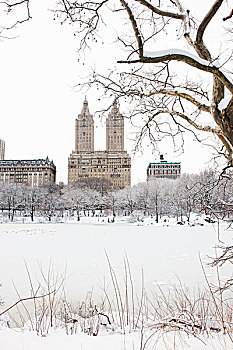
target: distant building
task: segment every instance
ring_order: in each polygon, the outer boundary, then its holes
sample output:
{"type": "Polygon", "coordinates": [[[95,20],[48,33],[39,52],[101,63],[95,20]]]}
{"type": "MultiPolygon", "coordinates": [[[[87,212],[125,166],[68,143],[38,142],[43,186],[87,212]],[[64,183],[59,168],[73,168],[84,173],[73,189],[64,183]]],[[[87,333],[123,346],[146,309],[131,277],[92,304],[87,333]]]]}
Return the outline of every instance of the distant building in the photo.
{"type": "Polygon", "coordinates": [[[160,155],[160,162],[149,163],[148,167],[147,168],[147,180],[149,180],[153,178],[163,178],[176,179],[180,177],[181,173],[181,163],[179,162],[169,162],[164,160],[163,155],[160,155]]]}
{"type": "Polygon", "coordinates": [[[24,160],[0,160],[0,180],[9,183],[20,183],[35,187],[45,184],[51,183],[55,183],[56,179],[56,167],[53,162],[54,161],[49,161],[48,156],[46,159],[24,160]]]}
{"type": "Polygon", "coordinates": [[[4,160],[5,156],[5,141],[4,141],[0,139],[0,160],[4,160]]]}
{"type": "Polygon", "coordinates": [[[94,123],[93,116],[90,114],[87,101],[85,98],[81,112],[76,120],[75,133],[75,149],[68,159],[68,183],[71,183],[85,179],[92,178],[106,179],[111,182],[114,188],[123,188],[131,185],[131,158],[124,149],[124,117],[120,114],[117,102],[114,102],[112,109],[107,118],[106,123],[106,151],[94,151],[94,123]]]}
{"type": "Polygon", "coordinates": [[[87,100],[85,99],[83,103],[83,107],[81,112],[75,122],[75,153],[94,152],[94,124],[93,115],[90,114],[87,100]]]}

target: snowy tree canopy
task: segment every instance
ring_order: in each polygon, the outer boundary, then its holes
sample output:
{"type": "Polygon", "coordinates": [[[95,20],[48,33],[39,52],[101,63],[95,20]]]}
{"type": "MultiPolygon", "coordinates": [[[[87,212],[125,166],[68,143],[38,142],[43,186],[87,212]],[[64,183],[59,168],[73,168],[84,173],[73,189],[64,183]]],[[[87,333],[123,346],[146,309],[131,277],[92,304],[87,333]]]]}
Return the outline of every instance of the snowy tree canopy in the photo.
{"type": "Polygon", "coordinates": [[[94,216],[96,211],[101,213],[108,212],[115,216],[119,214],[128,215],[134,215],[135,212],[140,212],[142,216],[155,215],[157,223],[159,218],[164,215],[180,217],[184,216],[189,220],[191,213],[204,213],[210,216],[228,220],[232,220],[233,206],[232,198],[233,184],[232,173],[228,170],[228,176],[223,176],[212,170],[207,170],[199,174],[183,174],[180,179],[173,180],[156,178],[146,182],[114,191],[110,190],[104,194],[101,184],[98,190],[89,187],[90,184],[72,184],[61,187],[57,185],[42,186],[37,188],[33,188],[20,184],[8,184],[0,181],[0,210],[7,215],[8,219],[13,221],[15,216],[21,216],[30,217],[32,222],[35,216],[46,217],[50,222],[53,217],[63,217],[64,213],[68,213],[68,215],[77,215],[77,220],[80,220],[81,213],[94,216]]]}

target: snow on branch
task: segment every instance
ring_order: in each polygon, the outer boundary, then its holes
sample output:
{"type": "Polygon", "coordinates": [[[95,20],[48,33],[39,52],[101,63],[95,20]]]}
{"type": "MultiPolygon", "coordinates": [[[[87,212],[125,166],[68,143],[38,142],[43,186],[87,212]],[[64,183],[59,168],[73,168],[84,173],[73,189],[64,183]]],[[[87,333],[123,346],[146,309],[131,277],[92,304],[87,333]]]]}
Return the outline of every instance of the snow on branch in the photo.
{"type": "Polygon", "coordinates": [[[187,56],[193,59],[199,63],[203,65],[212,66],[218,66],[213,63],[203,59],[185,50],[173,48],[172,49],[162,50],[150,52],[151,51],[144,51],[144,57],[156,57],[170,55],[182,55],[187,56]]]}
{"type": "Polygon", "coordinates": [[[213,5],[207,14],[202,21],[198,28],[196,38],[196,42],[202,42],[203,37],[204,33],[205,30],[209,23],[215,15],[218,10],[222,4],[223,2],[223,0],[217,0],[213,5]]]}
{"type": "Polygon", "coordinates": [[[221,130],[218,128],[213,128],[209,126],[203,126],[198,124],[194,121],[192,120],[191,116],[189,116],[186,114],[174,110],[170,110],[166,109],[162,112],[172,115],[175,115],[183,119],[196,129],[200,131],[209,132],[217,135],[221,135],[221,130]]]}
{"type": "Polygon", "coordinates": [[[183,13],[176,13],[163,10],[161,10],[157,7],[154,6],[150,3],[145,0],[134,0],[140,3],[144,6],[151,10],[152,12],[157,14],[161,16],[169,17],[175,19],[181,19],[183,20],[185,16],[183,13]]]}
{"type": "Polygon", "coordinates": [[[219,70],[220,69],[208,61],[201,61],[199,57],[194,58],[189,54],[179,53],[184,51],[183,50],[179,51],[180,50],[175,50],[170,52],[170,50],[164,50],[164,52],[160,50],[161,55],[156,56],[156,52],[145,52],[145,54],[153,54],[150,56],[144,56],[139,59],[122,61],[116,61],[119,63],[135,64],[136,63],[162,63],[172,61],[180,61],[185,63],[189,65],[202,71],[210,73],[216,76],[226,87],[233,94],[233,83],[219,70]]]}

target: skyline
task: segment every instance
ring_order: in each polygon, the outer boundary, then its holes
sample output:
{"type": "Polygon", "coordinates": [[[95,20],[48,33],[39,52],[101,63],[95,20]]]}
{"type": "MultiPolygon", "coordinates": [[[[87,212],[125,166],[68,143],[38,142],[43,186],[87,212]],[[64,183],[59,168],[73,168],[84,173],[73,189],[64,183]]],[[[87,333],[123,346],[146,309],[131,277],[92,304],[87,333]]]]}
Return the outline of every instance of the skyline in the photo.
{"type": "MultiPolygon", "coordinates": [[[[132,181],[132,185],[142,181],[146,181],[146,173],[148,165],[152,162],[159,161],[159,154],[153,155],[151,149],[150,152],[141,154],[139,151],[136,155],[128,153],[132,158],[132,171],[131,175],[132,181]],[[144,164],[144,168],[141,170],[140,177],[136,177],[139,175],[134,173],[135,170],[141,166],[136,163],[144,164]]],[[[105,122],[97,120],[94,121],[98,124],[95,128],[95,150],[98,151],[105,149],[106,142],[105,137],[105,122]],[[101,133],[101,140],[100,137],[100,131],[101,133]],[[96,134],[98,135],[96,138],[96,134]]],[[[67,158],[64,160],[63,172],[67,172],[65,180],[59,172],[59,165],[57,165],[55,160],[57,156],[55,153],[51,154],[48,152],[40,157],[39,156],[39,152],[34,151],[34,157],[29,159],[45,158],[48,156],[54,163],[57,168],[57,182],[64,182],[66,185],[68,178],[68,166],[67,162],[69,154],[67,154],[67,158]]],[[[173,155],[169,156],[167,151],[163,153],[165,158],[168,162],[173,161],[180,161],[181,163],[182,174],[186,172],[191,173],[195,171],[183,171],[183,167],[185,169],[187,168],[187,164],[183,163],[181,159],[185,159],[187,151],[178,156],[173,155]]],[[[73,147],[71,151],[70,149],[70,153],[74,151],[75,147],[75,139],[74,134],[72,139],[73,147]]],[[[75,124],[76,116],[73,121],[73,134],[75,133],[75,124]]],[[[6,160],[12,160],[17,158],[13,156],[14,157],[5,157],[6,160]]],[[[128,140],[125,134],[125,141],[129,146],[129,138],[128,140]]],[[[6,145],[6,153],[8,156],[7,147],[7,142],[8,141],[4,140],[6,145]]],[[[28,157],[22,157],[16,159],[28,159],[28,157]]],[[[23,154],[21,149],[21,152],[16,154],[23,154]]],[[[125,150],[128,151],[127,147],[126,145],[125,150]]],[[[25,154],[31,154],[26,151],[25,154]]],[[[81,112],[81,108],[80,110],[77,115],[81,112]]],[[[190,143],[190,140],[185,141],[190,143]]],[[[196,144],[200,147],[202,145],[196,144]]],[[[199,167],[200,172],[202,170],[199,167]]],[[[199,173],[198,169],[196,172],[199,173]]],[[[205,167],[203,167],[204,171],[205,167]]]]}
{"type": "MultiPolygon", "coordinates": [[[[68,161],[69,153],[63,160],[56,154],[56,150],[54,153],[48,151],[43,154],[40,153],[35,144],[31,144],[34,152],[28,152],[27,148],[25,153],[23,148],[20,151],[15,153],[19,156],[14,158],[14,151],[11,157],[7,157],[9,153],[7,149],[8,148],[7,141],[4,139],[6,146],[5,155],[5,160],[22,159],[43,159],[47,157],[55,162],[54,163],[57,169],[57,183],[61,182],[68,183],[68,161]],[[26,155],[33,155],[30,157],[24,155],[26,155]],[[58,159],[58,165],[57,166],[57,158],[58,159]],[[61,160],[63,164],[61,166],[61,160]]],[[[154,156],[152,149],[147,147],[147,152],[136,152],[136,154],[130,153],[129,149],[130,147],[130,141],[127,137],[127,127],[126,125],[125,140],[125,150],[128,151],[132,159],[132,164],[131,181],[132,185],[145,181],[147,176],[147,168],[150,162],[159,161],[159,152],[154,156]],[[140,168],[140,174],[137,172],[140,168]]],[[[187,149],[179,155],[175,155],[172,151],[166,150],[162,153],[167,161],[176,161],[181,162],[181,173],[197,173],[207,168],[208,168],[208,157],[206,161],[206,167],[204,163],[203,168],[199,167],[201,163],[196,161],[199,156],[199,152],[192,152],[192,163],[194,163],[194,168],[185,160],[189,158],[187,149]]],[[[106,143],[105,126],[105,120],[100,120],[96,117],[94,117],[95,123],[95,138],[94,147],[96,151],[100,151],[105,148],[106,143]]],[[[75,121],[78,115],[81,111],[81,107],[73,119],[72,136],[71,142],[72,146],[70,153],[74,151],[75,147],[75,121]]],[[[186,144],[191,144],[192,140],[187,137],[186,144]]],[[[203,149],[202,145],[196,142],[196,144],[199,149],[203,149]]],[[[30,127],[26,130],[30,131],[30,127]]],[[[108,111],[105,118],[107,118],[108,111]]]]}

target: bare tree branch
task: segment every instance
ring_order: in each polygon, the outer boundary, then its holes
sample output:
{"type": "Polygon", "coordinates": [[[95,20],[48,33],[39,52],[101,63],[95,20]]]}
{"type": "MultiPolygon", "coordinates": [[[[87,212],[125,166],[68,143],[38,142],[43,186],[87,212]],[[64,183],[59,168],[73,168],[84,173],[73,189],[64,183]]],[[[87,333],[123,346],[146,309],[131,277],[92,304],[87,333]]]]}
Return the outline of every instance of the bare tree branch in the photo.
{"type": "Polygon", "coordinates": [[[223,17],[223,21],[227,21],[226,20],[231,18],[233,15],[233,9],[232,9],[229,15],[230,16],[228,16],[224,18],[223,17]]]}
{"type": "Polygon", "coordinates": [[[15,9],[15,10],[21,8],[19,9],[25,8],[25,14],[20,20],[20,16],[16,15],[16,17],[15,19],[12,15],[13,20],[9,22],[13,23],[9,25],[4,25],[0,26],[0,37],[5,38],[11,38],[11,36],[4,35],[4,32],[8,31],[11,32],[11,30],[15,29],[18,25],[22,24],[30,20],[31,19],[30,8],[30,0],[24,0],[20,1],[11,3],[8,1],[4,1],[0,2],[0,5],[6,6],[8,15],[11,14],[12,10],[15,9]]]}
{"type": "Polygon", "coordinates": [[[50,295],[51,294],[55,292],[56,291],[52,291],[52,292],[42,295],[38,296],[35,295],[31,297],[22,298],[20,299],[12,305],[5,310],[0,313],[0,317],[1,316],[13,308],[18,304],[25,301],[39,299],[39,298],[43,298],[50,295]]]}
{"type": "Polygon", "coordinates": [[[175,53],[173,54],[167,54],[159,56],[153,57],[144,57],[140,59],[136,60],[126,61],[118,61],[118,63],[126,63],[130,64],[137,63],[162,63],[170,61],[180,61],[185,63],[189,65],[202,71],[211,73],[217,76],[224,84],[229,90],[232,94],[233,92],[233,85],[231,81],[216,67],[210,64],[211,65],[204,64],[196,60],[189,56],[182,54],[175,53]]]}
{"type": "Polygon", "coordinates": [[[163,10],[161,10],[157,7],[153,6],[152,4],[145,0],[134,0],[140,3],[152,11],[152,12],[157,14],[161,16],[168,17],[175,19],[179,19],[183,20],[185,16],[181,13],[175,13],[163,10]]]}
{"type": "Polygon", "coordinates": [[[137,23],[130,8],[127,3],[123,0],[120,0],[120,1],[122,5],[126,10],[128,14],[129,18],[133,28],[134,32],[138,45],[138,49],[139,57],[142,58],[143,56],[143,45],[141,35],[138,28],[137,23]]]}
{"type": "Polygon", "coordinates": [[[221,130],[217,128],[212,128],[209,126],[202,126],[193,121],[190,117],[183,113],[181,113],[177,111],[171,110],[166,110],[166,109],[161,113],[167,113],[169,114],[178,116],[186,121],[196,129],[200,131],[209,132],[210,132],[217,135],[221,134],[221,130]]]}
{"type": "Polygon", "coordinates": [[[182,98],[190,102],[196,106],[201,110],[205,112],[210,112],[210,106],[205,105],[199,102],[190,95],[189,95],[186,93],[177,92],[176,90],[171,90],[173,91],[162,89],[158,91],[154,91],[148,94],[142,94],[142,96],[148,97],[159,94],[174,96],[182,98]]]}
{"type": "Polygon", "coordinates": [[[223,2],[223,0],[216,0],[215,2],[207,14],[204,18],[199,26],[198,30],[197,31],[196,39],[196,43],[201,44],[199,43],[203,43],[203,38],[204,32],[209,23],[213,18],[221,6],[223,2]]]}

